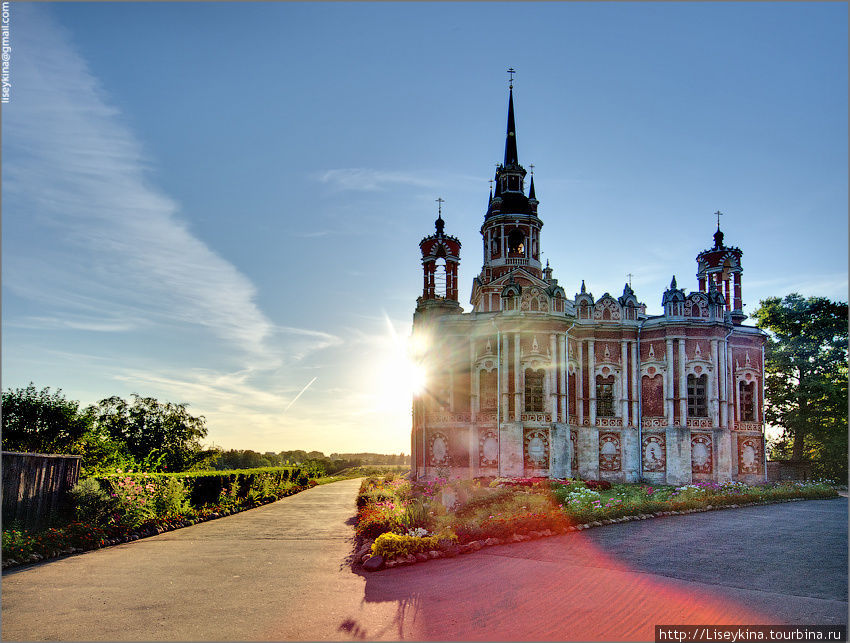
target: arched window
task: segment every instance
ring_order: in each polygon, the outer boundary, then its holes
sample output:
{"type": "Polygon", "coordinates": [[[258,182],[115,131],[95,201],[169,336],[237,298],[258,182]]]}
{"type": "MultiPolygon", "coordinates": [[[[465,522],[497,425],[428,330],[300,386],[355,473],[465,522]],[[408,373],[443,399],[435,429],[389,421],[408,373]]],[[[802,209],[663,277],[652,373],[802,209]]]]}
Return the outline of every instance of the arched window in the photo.
{"type": "Polygon", "coordinates": [[[540,370],[534,371],[528,368],[525,372],[525,410],[528,412],[540,412],[544,411],[544,371],[540,370]]]}
{"type": "Polygon", "coordinates": [[[694,375],[688,375],[687,381],[688,407],[688,415],[692,417],[707,417],[707,398],[706,393],[707,377],[705,374],[698,377],[694,375]]]}
{"type": "Polygon", "coordinates": [[[497,372],[495,368],[491,371],[480,371],[480,407],[482,411],[489,410],[496,410],[497,406],[497,372]]]}
{"type": "Polygon", "coordinates": [[[440,257],[435,261],[434,284],[434,293],[436,297],[446,298],[447,294],[446,260],[445,257],[440,257]]]}
{"type": "Polygon", "coordinates": [[[755,382],[747,383],[740,381],[739,385],[740,413],[741,421],[755,421],[755,403],[754,396],[755,382]]]}
{"type": "Polygon", "coordinates": [[[614,417],[614,385],[615,379],[613,374],[606,378],[598,374],[596,381],[597,416],[602,417],[614,417]]]}
{"type": "Polygon", "coordinates": [[[523,256],[525,251],[525,239],[522,232],[519,228],[515,228],[508,234],[508,240],[509,256],[523,256]]]}

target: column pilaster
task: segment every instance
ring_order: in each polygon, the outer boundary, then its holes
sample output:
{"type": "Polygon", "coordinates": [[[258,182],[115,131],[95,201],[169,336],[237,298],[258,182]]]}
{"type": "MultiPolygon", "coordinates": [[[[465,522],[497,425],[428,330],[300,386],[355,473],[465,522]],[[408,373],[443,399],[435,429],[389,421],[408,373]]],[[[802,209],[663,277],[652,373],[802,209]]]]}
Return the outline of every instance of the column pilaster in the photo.
{"type": "Polygon", "coordinates": [[[678,372],[679,376],[679,410],[681,426],[687,426],[687,377],[685,367],[686,357],[685,338],[678,339],[679,355],[679,368],[678,372]]]}
{"type": "Polygon", "coordinates": [[[621,402],[623,426],[625,429],[629,424],[629,393],[628,382],[629,378],[628,361],[628,342],[625,340],[621,340],[621,402]]]}
{"type": "Polygon", "coordinates": [[[595,340],[592,338],[588,340],[588,358],[589,398],[590,402],[589,407],[589,418],[591,426],[596,426],[597,399],[596,398],[595,375],[595,340]]]}
{"type": "Polygon", "coordinates": [[[521,419],[521,403],[522,399],[521,380],[521,351],[520,332],[514,333],[514,420],[518,423],[521,419]]]}
{"type": "Polygon", "coordinates": [[[668,426],[674,426],[675,422],[674,411],[674,369],[673,346],[673,339],[669,338],[666,341],[666,361],[667,363],[665,383],[665,395],[667,422],[668,426]]]}

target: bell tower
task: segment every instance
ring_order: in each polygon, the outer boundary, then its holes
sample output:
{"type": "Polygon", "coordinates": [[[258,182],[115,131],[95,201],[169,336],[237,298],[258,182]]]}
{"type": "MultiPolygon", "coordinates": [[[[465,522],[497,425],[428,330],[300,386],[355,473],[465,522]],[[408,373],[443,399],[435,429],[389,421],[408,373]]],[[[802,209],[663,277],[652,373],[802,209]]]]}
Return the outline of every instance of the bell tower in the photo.
{"type": "Polygon", "coordinates": [[[417,313],[426,309],[439,310],[445,312],[462,312],[458,300],[458,271],[461,243],[456,237],[446,235],[444,231],[445,223],[441,215],[442,198],[438,198],[438,217],[435,222],[435,233],[422,239],[419,245],[422,257],[423,277],[423,293],[417,300],[417,313]]]}
{"type": "Polygon", "coordinates": [[[740,325],[747,317],[743,311],[741,288],[741,279],[743,270],[741,264],[742,251],[736,247],[728,247],[723,244],[724,234],[720,229],[719,222],[723,212],[717,211],[717,229],[713,236],[715,246],[700,253],[697,257],[697,276],[700,292],[709,292],[712,283],[718,292],[724,295],[725,301],[725,310],[730,313],[733,324],[740,325]]]}

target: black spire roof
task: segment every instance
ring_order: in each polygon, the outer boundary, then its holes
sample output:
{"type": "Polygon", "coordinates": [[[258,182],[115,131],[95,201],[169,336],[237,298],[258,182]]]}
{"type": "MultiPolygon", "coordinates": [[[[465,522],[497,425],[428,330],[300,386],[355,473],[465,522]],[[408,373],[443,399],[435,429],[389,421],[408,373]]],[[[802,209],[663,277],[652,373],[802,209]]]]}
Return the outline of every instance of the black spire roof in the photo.
{"type": "Polygon", "coordinates": [[[518,159],[514,113],[512,87],[509,91],[509,99],[508,116],[505,149],[504,160],[503,165],[507,167],[511,165],[518,165],[518,159]]]}
{"type": "Polygon", "coordinates": [[[524,214],[536,216],[536,199],[532,180],[529,196],[525,195],[523,186],[526,170],[519,164],[518,159],[514,110],[512,87],[509,92],[509,99],[504,162],[497,166],[495,178],[495,190],[492,198],[489,202],[485,218],[500,214],[524,214]],[[534,199],[531,204],[528,199],[534,199]]]}

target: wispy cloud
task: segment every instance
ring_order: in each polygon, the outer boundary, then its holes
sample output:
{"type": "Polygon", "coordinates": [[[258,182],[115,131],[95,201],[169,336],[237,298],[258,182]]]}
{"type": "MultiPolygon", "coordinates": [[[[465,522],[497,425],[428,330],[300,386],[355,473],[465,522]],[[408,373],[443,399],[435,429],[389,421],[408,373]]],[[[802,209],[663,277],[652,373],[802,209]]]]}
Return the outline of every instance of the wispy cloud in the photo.
{"type": "Polygon", "coordinates": [[[421,173],[380,170],[368,168],[345,168],[343,169],[329,169],[317,175],[318,180],[341,190],[368,191],[379,191],[395,185],[408,185],[432,188],[439,185],[438,180],[421,173]]]}
{"type": "Polygon", "coordinates": [[[56,25],[42,7],[19,5],[17,9],[15,100],[4,110],[4,183],[6,220],[25,218],[42,233],[46,241],[39,256],[7,250],[4,284],[21,296],[49,303],[65,312],[88,313],[89,319],[69,321],[67,326],[113,331],[136,325],[140,320],[200,326],[254,354],[261,354],[274,326],[257,307],[255,286],[238,270],[194,235],[180,216],[178,205],[150,182],[145,152],[79,54],[75,51],[62,27],[56,25]],[[96,310],[123,311],[125,318],[100,323],[96,310]]]}
{"type": "Polygon", "coordinates": [[[342,344],[343,340],[335,335],[321,331],[282,326],[278,326],[275,330],[283,335],[288,336],[283,349],[285,356],[297,361],[303,360],[306,356],[314,352],[342,344]]]}

